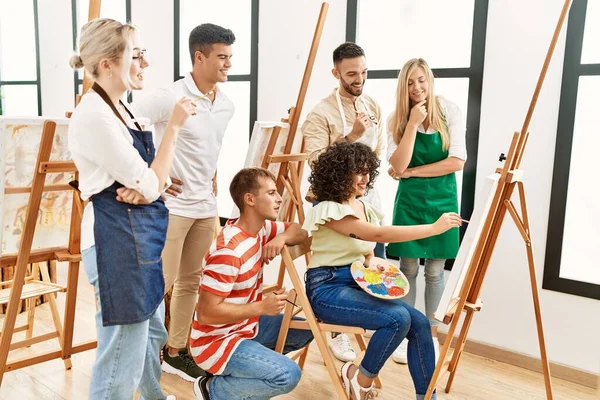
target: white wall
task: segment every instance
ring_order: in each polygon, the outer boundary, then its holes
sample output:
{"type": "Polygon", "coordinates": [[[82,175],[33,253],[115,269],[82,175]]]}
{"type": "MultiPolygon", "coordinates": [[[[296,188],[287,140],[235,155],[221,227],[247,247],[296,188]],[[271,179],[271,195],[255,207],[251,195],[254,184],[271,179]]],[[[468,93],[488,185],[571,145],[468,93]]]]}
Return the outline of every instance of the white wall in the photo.
{"type": "MultiPolygon", "coordinates": [[[[318,0],[292,1],[269,0],[261,0],[259,14],[259,67],[258,120],[277,120],[287,116],[287,109],[296,104],[298,94],[322,1],[318,0]]],[[[332,51],[345,40],[346,0],[332,0],[330,4],[320,44],[312,73],[302,114],[304,117],[315,103],[330,93],[337,83],[331,74],[332,64],[332,51]]]]}
{"type": "MultiPolygon", "coordinates": [[[[499,152],[507,152],[511,134],[521,128],[563,0],[506,0],[502,2],[490,2],[488,20],[477,182],[478,188],[486,175],[493,172],[499,152]]],[[[295,103],[321,1],[261,0],[260,5],[260,29],[258,115],[259,120],[278,120],[295,103]]],[[[501,232],[482,292],[483,310],[476,315],[470,331],[471,339],[538,357],[537,343],[525,251],[521,238],[511,220],[507,220],[501,232]]],[[[558,113],[564,44],[564,34],[562,34],[530,127],[531,135],[523,164],[525,170],[530,219],[540,289],[543,270],[554,151],[558,113]]],[[[549,357],[551,361],[594,373],[598,372],[600,353],[597,339],[600,328],[600,302],[541,289],[541,302],[549,357]]],[[[72,74],[67,64],[71,48],[70,0],[54,0],[51,7],[39,1],[44,115],[63,115],[64,111],[72,108],[72,74]]],[[[132,9],[133,22],[139,26],[152,63],[145,76],[147,90],[168,84],[173,78],[173,1],[133,0],[132,9]]],[[[335,84],[330,72],[332,50],[345,39],[346,1],[332,0],[306,100],[304,116],[316,101],[328,94],[335,84]]],[[[575,262],[596,262],[581,255],[575,262]]],[[[271,268],[266,273],[267,278],[275,279],[271,268]]]]}

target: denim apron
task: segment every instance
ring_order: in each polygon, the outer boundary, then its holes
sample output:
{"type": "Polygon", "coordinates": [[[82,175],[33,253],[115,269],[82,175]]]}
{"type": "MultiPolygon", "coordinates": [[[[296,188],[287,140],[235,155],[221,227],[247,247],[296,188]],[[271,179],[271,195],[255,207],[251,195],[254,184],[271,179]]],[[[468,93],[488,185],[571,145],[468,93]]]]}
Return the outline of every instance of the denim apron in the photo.
{"type": "MultiPolygon", "coordinates": [[[[163,300],[164,288],[161,254],[165,243],[168,220],[168,212],[162,197],[150,204],[138,206],[117,201],[117,189],[124,186],[115,181],[111,186],[91,197],[95,218],[94,233],[97,256],[99,293],[101,303],[103,326],[132,324],[144,321],[150,318],[163,300]]],[[[129,111],[125,108],[139,130],[127,127],[133,139],[133,145],[150,167],[154,159],[155,151],[151,132],[143,130],[129,111]]],[[[127,125],[106,93],[99,85],[94,84],[92,90],[99,94],[123,123],[127,125]]]]}
{"type": "MultiPolygon", "coordinates": [[[[413,225],[434,223],[444,212],[458,212],[457,186],[455,172],[443,176],[424,178],[416,178],[401,179],[398,184],[394,207],[393,225],[413,225]]],[[[459,246],[459,228],[453,228],[442,234],[414,241],[398,243],[389,243],[388,248],[388,253],[396,257],[417,258],[451,259],[456,257],[459,246]]],[[[412,158],[409,164],[410,168],[433,163],[446,159],[449,151],[443,149],[441,136],[439,132],[428,134],[417,132],[412,158]]]]}

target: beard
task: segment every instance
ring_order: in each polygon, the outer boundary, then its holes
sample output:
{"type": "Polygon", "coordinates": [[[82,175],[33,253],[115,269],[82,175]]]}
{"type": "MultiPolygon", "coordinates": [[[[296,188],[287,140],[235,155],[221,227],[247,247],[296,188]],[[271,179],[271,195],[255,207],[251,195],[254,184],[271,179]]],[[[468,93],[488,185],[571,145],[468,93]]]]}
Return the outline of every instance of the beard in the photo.
{"type": "Polygon", "coordinates": [[[343,79],[339,80],[341,81],[342,86],[346,92],[354,96],[360,96],[362,93],[364,85],[364,83],[359,87],[354,86],[351,84],[346,83],[343,79]]]}

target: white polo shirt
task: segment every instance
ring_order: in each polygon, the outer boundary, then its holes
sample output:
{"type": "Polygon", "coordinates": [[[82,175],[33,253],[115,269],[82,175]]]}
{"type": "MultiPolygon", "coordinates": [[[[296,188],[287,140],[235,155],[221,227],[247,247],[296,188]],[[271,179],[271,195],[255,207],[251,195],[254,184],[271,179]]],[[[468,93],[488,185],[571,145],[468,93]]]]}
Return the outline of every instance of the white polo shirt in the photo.
{"type": "MultiPolygon", "coordinates": [[[[183,181],[182,192],[176,197],[166,195],[166,204],[171,214],[196,219],[213,217],[217,215],[217,202],[212,190],[212,179],[216,171],[218,158],[226,128],[234,113],[235,109],[233,102],[223,93],[221,89],[217,88],[214,103],[207,97],[196,101],[197,115],[189,117],[179,134],[174,155],[171,176],[183,181]]],[[[175,104],[183,97],[194,98],[203,95],[197,87],[190,72],[184,78],[175,82],[168,88],[157,90],[149,96],[132,104],[137,115],[148,118],[154,127],[156,147],[160,145],[167,124],[175,104]]]]}

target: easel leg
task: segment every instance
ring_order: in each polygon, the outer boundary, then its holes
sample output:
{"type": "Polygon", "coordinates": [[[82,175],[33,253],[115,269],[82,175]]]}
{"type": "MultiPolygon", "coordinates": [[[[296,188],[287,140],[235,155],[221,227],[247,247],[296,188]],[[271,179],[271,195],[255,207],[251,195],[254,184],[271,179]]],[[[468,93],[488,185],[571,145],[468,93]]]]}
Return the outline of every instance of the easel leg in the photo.
{"type": "Polygon", "coordinates": [[[33,333],[35,313],[35,298],[31,298],[26,300],[27,318],[27,324],[26,339],[30,339],[33,337],[33,333]]]}
{"type": "MultiPolygon", "coordinates": [[[[54,325],[57,332],[59,336],[58,339],[61,346],[62,346],[62,326],[59,313],[54,294],[52,294],[48,297],[48,301],[54,325]]],[[[45,281],[50,282],[50,278],[47,265],[46,263],[42,263],[39,268],[42,276],[42,280],[45,281]]],[[[64,359],[65,369],[72,369],[72,364],[70,359],[64,359]]]]}
{"type": "Polygon", "coordinates": [[[553,399],[551,378],[549,364],[547,357],[544,333],[543,328],[537,283],[535,264],[533,250],[531,243],[531,237],[528,216],[527,206],[525,196],[524,187],[522,182],[517,182],[524,228],[529,236],[529,240],[526,244],[526,248],[528,261],[533,302],[537,328],[538,338],[540,349],[542,366],[544,373],[546,396],[548,400],[553,399]]]}
{"type": "MultiPolygon", "coordinates": [[[[440,350],[439,358],[434,371],[433,375],[431,379],[425,396],[425,400],[430,400],[437,385],[437,383],[440,378],[443,371],[442,370],[444,367],[446,358],[452,342],[453,337],[460,319],[460,312],[457,311],[454,316],[448,330],[447,334],[447,338],[444,343],[440,350]]],[[[459,302],[459,306],[464,306],[464,301],[459,302]]]]}
{"type": "Polygon", "coordinates": [[[79,267],[80,263],[78,261],[74,262],[69,262],[69,270],[67,280],[67,286],[65,306],[64,321],[63,332],[61,336],[62,341],[61,345],[62,351],[62,357],[65,361],[65,365],[69,370],[71,366],[70,358],[72,353],[72,347],[76,302],[78,287],[79,267]]]}
{"type": "MultiPolygon", "coordinates": [[[[448,393],[450,392],[454,377],[456,372],[457,366],[465,346],[466,341],[469,328],[473,318],[474,311],[467,308],[466,314],[461,330],[461,332],[456,343],[454,351],[452,358],[448,367],[448,371],[450,372],[448,380],[446,385],[445,392],[448,393]]],[[[447,337],[446,340],[452,341],[452,337],[447,337]]]]}

